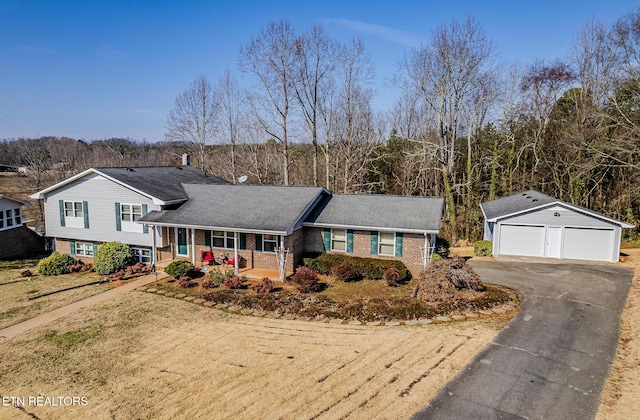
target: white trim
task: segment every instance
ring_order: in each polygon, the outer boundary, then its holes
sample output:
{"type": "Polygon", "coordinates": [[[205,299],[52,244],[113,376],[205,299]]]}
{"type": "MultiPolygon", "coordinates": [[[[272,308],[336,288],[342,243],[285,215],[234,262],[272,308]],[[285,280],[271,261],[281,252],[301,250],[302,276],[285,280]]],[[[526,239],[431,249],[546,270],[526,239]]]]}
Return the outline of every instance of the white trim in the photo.
{"type": "Polygon", "coordinates": [[[12,197],[4,194],[0,194],[0,200],[5,199],[9,201],[12,201],[24,206],[29,206],[31,205],[29,202],[12,197]]]}
{"type": "Polygon", "coordinates": [[[437,234],[441,231],[438,230],[412,229],[405,228],[385,227],[365,226],[347,225],[331,224],[310,222],[306,222],[306,223],[301,224],[306,227],[330,228],[346,229],[364,231],[392,232],[406,233],[429,234],[437,234]]]}
{"type": "Polygon", "coordinates": [[[176,247],[176,256],[184,257],[188,257],[189,255],[189,228],[175,227],[174,230],[175,236],[175,240],[174,240],[176,247]],[[180,251],[179,239],[178,230],[181,229],[185,229],[187,254],[181,254],[180,251]]]}
{"type": "Polygon", "coordinates": [[[261,252],[271,253],[275,253],[278,247],[278,243],[280,242],[281,237],[283,237],[283,235],[263,234],[261,239],[262,241],[262,250],[261,252]],[[272,240],[268,240],[268,242],[275,242],[275,246],[273,251],[266,251],[265,248],[265,236],[268,236],[266,235],[275,236],[276,238],[272,240]]]}
{"type": "MultiPolygon", "coordinates": [[[[382,256],[386,256],[395,257],[396,245],[396,232],[382,231],[378,231],[378,251],[377,255],[382,256]],[[393,252],[390,254],[383,254],[381,251],[382,242],[381,233],[393,233],[393,242],[392,244],[393,248],[393,252]]],[[[386,244],[384,245],[388,245],[390,244],[386,244]]]]}
{"type": "Polygon", "coordinates": [[[198,225],[182,224],[144,221],[139,223],[143,224],[170,227],[178,227],[191,229],[208,230],[220,230],[231,231],[241,233],[258,234],[281,235],[288,236],[289,234],[285,231],[259,230],[246,229],[242,228],[226,227],[215,227],[198,225]]]}
{"type": "Polygon", "coordinates": [[[347,251],[347,243],[348,229],[336,228],[331,228],[330,231],[330,251],[335,252],[339,252],[346,253],[347,251]],[[344,232],[344,249],[340,250],[341,249],[335,249],[333,245],[334,245],[334,230],[343,230],[344,232]]]}
{"type": "Polygon", "coordinates": [[[88,257],[95,257],[94,253],[94,243],[90,242],[78,241],[74,241],[75,243],[75,255],[83,256],[88,257]],[[83,248],[85,253],[83,254],[78,253],[79,245],[82,245],[82,249],[83,248]],[[90,247],[90,250],[91,254],[86,254],[86,250],[90,247]]]}
{"type": "Polygon", "coordinates": [[[131,247],[131,248],[139,262],[146,264],[153,264],[153,252],[151,249],[142,247],[131,247]],[[141,255],[137,255],[139,254],[135,252],[137,251],[148,251],[149,253],[149,257],[150,261],[148,262],[141,261],[142,256],[142,252],[138,253],[141,255]]]}
{"type": "Polygon", "coordinates": [[[228,249],[232,249],[236,248],[235,240],[236,241],[237,232],[233,231],[221,230],[210,230],[209,233],[211,237],[211,247],[213,248],[228,249]],[[221,239],[223,240],[224,246],[221,247],[214,244],[214,238],[221,239]],[[228,242],[226,241],[233,239],[234,243],[234,247],[228,247],[228,242]],[[214,237],[214,231],[223,233],[223,236],[215,235],[214,237]]]}

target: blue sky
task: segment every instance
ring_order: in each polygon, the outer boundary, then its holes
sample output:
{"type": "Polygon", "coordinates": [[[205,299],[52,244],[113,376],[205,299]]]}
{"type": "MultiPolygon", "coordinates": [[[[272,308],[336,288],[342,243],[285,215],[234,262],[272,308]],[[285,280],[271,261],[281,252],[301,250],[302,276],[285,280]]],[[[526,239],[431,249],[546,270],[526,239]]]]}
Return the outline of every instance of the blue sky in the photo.
{"type": "Polygon", "coordinates": [[[0,0],[0,139],[51,135],[79,138],[88,140],[121,137],[150,141],[164,140],[166,117],[176,98],[201,73],[214,82],[227,67],[241,78],[236,66],[238,50],[271,21],[288,19],[299,32],[318,22],[324,26],[327,34],[344,42],[358,36],[364,40],[376,69],[375,87],[380,91],[373,104],[377,110],[390,110],[395,98],[394,90],[385,86],[403,52],[429,38],[434,27],[454,19],[461,20],[474,15],[494,42],[501,60],[526,64],[538,59],[550,60],[566,55],[574,37],[589,19],[595,18],[609,24],[638,6],[637,0],[539,0],[361,1],[336,0],[313,1],[117,1],[70,1],[0,0]]]}

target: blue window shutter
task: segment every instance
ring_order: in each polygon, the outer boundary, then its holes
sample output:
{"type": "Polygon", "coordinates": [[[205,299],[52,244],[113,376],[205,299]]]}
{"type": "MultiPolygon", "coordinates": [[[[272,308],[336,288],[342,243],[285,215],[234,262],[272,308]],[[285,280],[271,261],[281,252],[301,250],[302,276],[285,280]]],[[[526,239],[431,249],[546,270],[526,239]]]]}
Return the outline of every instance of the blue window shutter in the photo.
{"type": "Polygon", "coordinates": [[[97,255],[98,249],[98,244],[95,244],[94,242],[93,247],[93,256],[95,257],[97,255]]]}
{"type": "Polygon", "coordinates": [[[64,202],[63,200],[59,200],[60,219],[60,223],[63,228],[65,225],[65,211],[64,202]]]}
{"type": "MultiPolygon", "coordinates": [[[[144,217],[148,212],[148,205],[146,204],[142,204],[142,216],[144,217]]],[[[148,232],[149,234],[149,226],[146,224],[144,224],[143,227],[143,233],[147,234],[148,232]]]]}
{"type": "Polygon", "coordinates": [[[88,203],[87,201],[83,201],[83,207],[84,223],[84,227],[85,229],[89,229],[89,218],[88,207],[88,203]]]}
{"type": "Polygon", "coordinates": [[[117,231],[121,231],[121,207],[120,203],[115,203],[116,229],[117,231]]]}
{"type": "Polygon", "coordinates": [[[70,242],[70,251],[71,255],[76,255],[76,243],[74,242],[70,242]]]}
{"type": "Polygon", "coordinates": [[[378,232],[371,232],[370,251],[371,255],[378,255],[378,232]]]}
{"type": "Polygon", "coordinates": [[[256,251],[262,252],[262,235],[260,234],[255,234],[255,238],[256,244],[255,243],[256,251]]]}
{"type": "Polygon", "coordinates": [[[204,230],[205,242],[205,247],[211,248],[212,246],[212,232],[208,230],[206,230],[205,232],[204,230]]]}
{"type": "Polygon", "coordinates": [[[331,249],[331,230],[329,229],[323,229],[323,239],[325,250],[326,251],[330,251],[331,249]]]}
{"type": "Polygon", "coordinates": [[[244,233],[240,233],[239,236],[239,249],[242,250],[246,250],[246,234],[244,233]]]}
{"type": "Polygon", "coordinates": [[[403,233],[399,232],[397,232],[395,236],[395,256],[398,257],[402,257],[403,245],[403,233]]]}
{"type": "Polygon", "coordinates": [[[354,234],[353,230],[347,230],[346,245],[346,252],[349,253],[353,253],[354,239],[354,234]]]}

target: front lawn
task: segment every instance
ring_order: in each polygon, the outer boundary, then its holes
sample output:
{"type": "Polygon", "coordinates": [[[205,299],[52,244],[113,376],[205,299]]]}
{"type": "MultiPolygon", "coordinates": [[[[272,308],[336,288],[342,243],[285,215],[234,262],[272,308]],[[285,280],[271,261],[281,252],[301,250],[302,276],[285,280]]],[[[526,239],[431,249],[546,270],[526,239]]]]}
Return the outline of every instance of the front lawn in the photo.
{"type": "Polygon", "coordinates": [[[97,284],[57,293],[32,300],[28,298],[59,290],[90,283],[97,281],[101,278],[94,273],[80,273],[55,276],[42,276],[37,274],[36,266],[38,259],[28,259],[26,260],[0,261],[0,328],[4,328],[56,309],[71,303],[94,295],[110,288],[107,284],[97,284]],[[24,277],[20,274],[26,270],[30,270],[34,275],[30,277],[24,277]]]}

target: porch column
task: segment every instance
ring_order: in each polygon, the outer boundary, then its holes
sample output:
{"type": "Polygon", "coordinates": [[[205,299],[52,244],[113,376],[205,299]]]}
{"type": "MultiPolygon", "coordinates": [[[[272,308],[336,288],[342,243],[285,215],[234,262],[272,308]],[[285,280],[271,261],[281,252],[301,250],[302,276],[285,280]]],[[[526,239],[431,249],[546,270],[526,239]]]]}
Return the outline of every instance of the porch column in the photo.
{"type": "Polygon", "coordinates": [[[157,231],[157,227],[156,225],[152,225],[152,236],[153,234],[152,243],[152,263],[154,267],[155,267],[157,259],[157,254],[156,256],[157,250],[156,239],[157,231]]]}
{"type": "Polygon", "coordinates": [[[192,257],[192,263],[195,267],[196,264],[195,247],[195,229],[191,229],[191,239],[192,257]]]}
{"type": "Polygon", "coordinates": [[[239,270],[238,247],[238,244],[239,236],[238,232],[234,232],[234,274],[238,276],[239,270]]]}
{"type": "Polygon", "coordinates": [[[423,259],[422,264],[423,262],[423,271],[426,271],[427,266],[427,262],[429,261],[431,246],[430,248],[429,238],[429,234],[425,233],[424,236],[424,250],[422,254],[423,259]]]}

